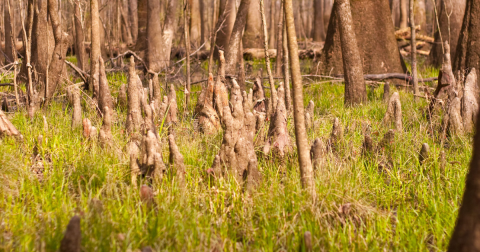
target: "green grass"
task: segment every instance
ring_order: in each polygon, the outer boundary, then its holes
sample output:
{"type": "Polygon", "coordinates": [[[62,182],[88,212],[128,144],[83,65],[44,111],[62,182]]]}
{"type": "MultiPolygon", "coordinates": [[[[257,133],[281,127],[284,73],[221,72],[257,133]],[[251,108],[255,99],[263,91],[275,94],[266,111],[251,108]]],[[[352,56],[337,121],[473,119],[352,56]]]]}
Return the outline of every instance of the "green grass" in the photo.
{"type": "MultiPolygon", "coordinates": [[[[403,113],[404,132],[396,134],[394,145],[384,151],[385,155],[361,157],[362,121],[371,123],[373,140],[377,143],[389,128],[380,124],[387,107],[381,100],[382,87],[370,91],[368,104],[347,109],[343,105],[343,85],[334,84],[311,85],[304,90],[306,105],[310,99],[315,102],[316,127],[308,132],[310,143],[316,138],[329,138],[333,117],[340,118],[345,128],[345,141],[337,156],[328,156],[326,167],[317,171],[315,178],[318,201],[312,203],[301,189],[299,170],[296,152],[289,154],[283,166],[278,161],[257,154],[263,179],[255,191],[244,193],[234,179],[224,178],[210,185],[204,173],[210,167],[222,141],[222,134],[204,136],[193,130],[193,119],[189,117],[182,118],[177,131],[177,143],[184,157],[187,170],[187,191],[178,190],[172,176],[167,176],[163,182],[154,186],[155,204],[149,207],[141,202],[138,191],[130,185],[128,158],[124,149],[128,138],[124,135],[125,112],[120,112],[112,130],[116,151],[102,149],[94,142],[83,139],[81,129],[71,130],[71,108],[59,103],[52,103],[47,110],[39,112],[33,120],[27,119],[24,111],[10,115],[12,123],[23,133],[24,141],[19,142],[7,137],[0,141],[0,251],[57,251],[68,221],[75,214],[81,216],[82,236],[82,251],[133,251],[148,245],[159,251],[212,251],[215,247],[228,251],[260,251],[298,250],[305,230],[311,232],[315,251],[445,251],[454,226],[471,152],[471,136],[450,141],[446,153],[448,164],[443,172],[436,161],[442,148],[427,132],[428,124],[421,112],[427,103],[423,100],[414,101],[410,94],[400,90],[403,113]],[[45,161],[46,168],[43,181],[39,182],[30,170],[33,151],[38,135],[44,135],[44,141],[38,148],[45,161]],[[422,167],[418,163],[417,156],[423,142],[431,146],[431,157],[422,167]],[[393,160],[394,166],[389,172],[380,172],[377,164],[388,156],[393,160]],[[348,203],[352,204],[347,216],[339,215],[339,207],[348,203]],[[42,115],[46,116],[49,125],[48,130],[44,131],[42,115]]],[[[125,75],[118,74],[109,76],[112,93],[116,96],[119,86],[127,81],[125,75]]],[[[90,118],[95,126],[100,127],[102,121],[91,111],[84,111],[84,117],[90,118]]],[[[164,161],[168,163],[168,143],[163,141],[164,161]]],[[[183,111],[183,92],[178,92],[179,111],[183,111]]],[[[289,119],[289,132],[294,142],[293,120],[289,119]]],[[[199,88],[194,87],[195,101],[199,88]]]]}

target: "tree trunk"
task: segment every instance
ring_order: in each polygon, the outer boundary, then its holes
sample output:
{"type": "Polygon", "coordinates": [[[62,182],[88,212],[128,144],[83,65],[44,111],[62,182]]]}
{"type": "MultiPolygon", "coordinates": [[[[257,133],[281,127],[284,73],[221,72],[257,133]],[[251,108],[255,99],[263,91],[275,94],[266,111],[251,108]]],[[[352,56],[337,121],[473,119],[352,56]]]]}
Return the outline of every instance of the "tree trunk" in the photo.
{"type": "MultiPolygon", "coordinates": [[[[285,99],[287,112],[292,110],[292,99],[290,87],[290,79],[289,58],[289,54],[286,25],[285,21],[284,19],[284,24],[282,28],[283,32],[282,39],[283,39],[282,43],[283,51],[283,60],[282,58],[283,64],[284,82],[285,90],[285,99]]],[[[284,5],[283,3],[283,7],[284,9],[284,5]]]]}
{"type": "Polygon", "coordinates": [[[4,14],[5,36],[5,62],[6,64],[11,63],[16,61],[16,48],[15,50],[16,37],[14,21],[15,21],[14,16],[13,0],[6,0],[6,5],[4,8],[4,14]]]}
{"type": "Polygon", "coordinates": [[[270,37],[269,44],[269,48],[275,48],[275,42],[276,42],[274,38],[275,38],[276,32],[275,26],[276,26],[275,18],[276,0],[270,0],[270,13],[269,32],[269,39],[270,37]]]}
{"type": "MultiPolygon", "coordinates": [[[[463,71],[470,68],[480,69],[480,19],[478,18],[480,15],[480,4],[476,1],[471,0],[467,0],[466,8],[461,31],[458,42],[455,59],[453,65],[454,72],[459,70],[463,71]]],[[[477,76],[477,83],[480,83],[480,73],[477,76]]]]}
{"type": "Polygon", "coordinates": [[[137,0],[128,0],[128,12],[130,24],[130,28],[132,35],[133,42],[136,43],[138,35],[138,15],[137,4],[137,0]]]}
{"type": "MultiPolygon", "coordinates": [[[[190,102],[190,90],[191,92],[190,85],[191,80],[190,77],[190,43],[191,43],[189,31],[193,27],[189,27],[189,23],[192,24],[188,19],[189,19],[189,9],[188,2],[192,3],[191,2],[190,0],[186,0],[185,3],[188,6],[185,6],[184,13],[184,23],[185,27],[184,32],[185,38],[184,36],[185,41],[186,57],[186,72],[185,103],[185,110],[188,110],[188,106],[190,102]]],[[[192,6],[191,10],[194,11],[193,6],[192,6]]]]}
{"type": "Polygon", "coordinates": [[[275,111],[276,107],[278,98],[273,76],[271,68],[271,64],[270,57],[268,51],[268,36],[266,20],[265,15],[264,1],[260,0],[260,10],[262,19],[263,29],[264,40],[265,58],[267,72],[269,79],[271,95],[272,106],[275,111]]]}
{"type": "Polygon", "coordinates": [[[363,70],[362,61],[358,49],[350,7],[349,0],[337,0],[334,6],[335,14],[337,15],[339,24],[341,47],[345,77],[345,99],[344,101],[346,105],[355,105],[366,101],[367,97],[366,88],[363,76],[363,70]]]}
{"type": "Polygon", "coordinates": [[[222,28],[217,35],[216,45],[215,52],[215,58],[219,60],[219,55],[218,50],[222,50],[226,51],[229,43],[231,34],[236,20],[237,11],[236,10],[236,0],[222,0],[220,3],[220,10],[221,16],[225,17],[225,19],[220,18],[218,21],[221,25],[223,22],[222,28]]]}
{"type": "MultiPolygon", "coordinates": [[[[473,154],[470,163],[470,168],[466,178],[465,190],[458,214],[455,227],[449,243],[448,251],[455,252],[471,252],[480,251],[480,245],[478,241],[480,240],[480,157],[480,123],[477,123],[476,132],[473,143],[473,154]]],[[[479,7],[478,2],[473,3],[474,1],[469,0],[467,4],[468,15],[474,14],[471,11],[476,9],[478,11],[479,7]]],[[[480,112],[477,117],[477,121],[480,121],[480,112]]],[[[471,16],[476,18],[478,25],[478,16],[471,16]]],[[[464,22],[467,24],[471,22],[464,22]]]]}
{"type": "Polygon", "coordinates": [[[324,19],[324,27],[329,27],[329,23],[330,21],[331,15],[333,8],[334,1],[332,0],[324,0],[324,15],[323,13],[324,19]]]}
{"type": "MultiPolygon", "coordinates": [[[[418,95],[419,90],[418,89],[417,68],[416,50],[416,46],[411,46],[411,60],[412,76],[412,80],[414,91],[414,95],[418,95]]],[[[410,19],[411,43],[412,45],[416,45],[416,39],[415,37],[416,33],[414,13],[415,13],[414,4],[414,0],[410,0],[410,19]]]]}
{"type": "Polygon", "coordinates": [[[463,16],[464,18],[466,4],[466,0],[454,0],[450,1],[440,1],[440,5],[437,10],[439,13],[438,22],[439,20],[439,29],[435,33],[435,42],[432,46],[429,57],[429,63],[436,67],[440,67],[442,63],[443,59],[444,50],[442,45],[444,41],[448,41],[451,46],[451,57],[455,59],[457,44],[460,35],[460,31],[462,28],[463,16]]]}
{"type": "Polygon", "coordinates": [[[145,60],[148,66],[149,70],[154,72],[158,72],[162,69],[163,62],[160,61],[161,59],[163,41],[162,34],[162,30],[159,16],[160,10],[160,2],[157,0],[148,0],[147,23],[147,52],[145,55],[145,60]]]}
{"type": "Polygon", "coordinates": [[[200,0],[189,0],[190,10],[190,33],[190,37],[191,43],[195,45],[195,47],[199,46],[201,44],[199,44],[202,38],[202,14],[200,8],[200,0]]]}
{"type": "Polygon", "coordinates": [[[75,50],[77,61],[77,65],[81,70],[85,71],[85,65],[87,62],[86,54],[84,44],[84,37],[82,19],[82,11],[80,7],[80,2],[76,0],[75,5],[75,11],[74,15],[75,25],[75,50]]]}
{"type": "Polygon", "coordinates": [[[243,44],[244,48],[248,49],[251,48],[262,48],[263,43],[262,28],[262,22],[260,12],[260,5],[258,0],[255,0],[250,3],[246,20],[243,44]]]}
{"type": "Polygon", "coordinates": [[[225,66],[226,74],[232,76],[236,75],[236,70],[238,59],[238,52],[240,48],[240,43],[242,43],[242,33],[245,27],[247,19],[247,14],[249,10],[249,6],[252,0],[242,0],[240,4],[235,22],[230,38],[225,55],[225,66]]]}
{"type": "Polygon", "coordinates": [[[48,0],[48,11],[49,15],[52,25],[55,43],[55,45],[50,62],[48,70],[48,84],[45,90],[46,92],[44,96],[45,98],[45,102],[48,102],[53,95],[57,89],[57,86],[60,81],[62,81],[62,76],[64,67],[64,63],[68,47],[68,34],[62,31],[61,24],[59,19],[56,0],[48,0]]]}
{"type": "Polygon", "coordinates": [[[89,82],[89,89],[91,92],[95,92],[94,87],[95,83],[99,84],[98,83],[98,78],[96,81],[93,73],[97,67],[98,63],[98,59],[101,55],[101,37],[100,30],[101,32],[100,26],[98,0],[90,0],[91,30],[91,38],[90,61],[90,66],[91,78],[89,82]]]}
{"type": "Polygon", "coordinates": [[[410,0],[400,0],[400,29],[405,28],[407,28],[408,22],[408,13],[407,2],[410,0]]]}
{"type": "Polygon", "coordinates": [[[314,0],[314,26],[312,34],[313,41],[318,42],[324,41],[325,39],[325,33],[323,15],[324,11],[323,9],[324,1],[322,0],[314,0]]]}
{"type": "Polygon", "coordinates": [[[402,0],[390,0],[390,6],[392,17],[392,21],[394,25],[394,27],[399,27],[400,25],[400,1],[402,0]]]}
{"type": "MultiPolygon", "coordinates": [[[[391,19],[389,8],[388,1],[384,0],[351,0],[352,19],[353,25],[352,29],[355,33],[358,47],[363,65],[363,73],[368,74],[393,73],[406,73],[406,68],[400,56],[394,32],[394,28],[391,19]]],[[[343,68],[342,49],[340,43],[339,22],[339,18],[336,12],[334,11],[331,18],[324,47],[321,55],[319,59],[320,63],[318,68],[319,74],[332,75],[339,75],[343,74],[343,68]]],[[[334,10],[337,4],[335,1],[334,10]]]]}
{"type": "MultiPolygon", "coordinates": [[[[283,22],[284,17],[283,4],[283,0],[282,0],[278,17],[278,21],[277,34],[276,36],[277,40],[276,71],[276,76],[282,76],[282,68],[283,48],[283,29],[284,31],[283,22]]],[[[289,107],[290,106],[286,105],[288,111],[289,107]]],[[[287,88],[286,84],[285,87],[287,88]]]]}
{"type": "Polygon", "coordinates": [[[426,34],[427,28],[426,11],[426,7],[425,0],[413,0],[415,1],[414,4],[415,4],[414,9],[415,7],[414,12],[415,16],[414,21],[416,24],[421,26],[421,31],[426,34]]]}
{"type": "Polygon", "coordinates": [[[298,52],[298,46],[294,24],[294,20],[292,4],[292,0],[284,0],[284,7],[288,44],[290,59],[290,64],[292,75],[294,102],[293,100],[294,112],[294,117],[296,141],[298,152],[298,159],[299,159],[302,187],[307,190],[311,197],[314,199],[316,198],[315,185],[313,174],[313,170],[310,157],[308,142],[306,131],[303,101],[303,88],[298,52]]]}
{"type": "Polygon", "coordinates": [[[148,12],[148,1],[150,0],[138,0],[137,5],[137,18],[138,26],[137,24],[138,29],[137,33],[138,33],[136,41],[135,50],[138,51],[143,51],[147,49],[147,26],[148,20],[147,22],[148,12]]]}

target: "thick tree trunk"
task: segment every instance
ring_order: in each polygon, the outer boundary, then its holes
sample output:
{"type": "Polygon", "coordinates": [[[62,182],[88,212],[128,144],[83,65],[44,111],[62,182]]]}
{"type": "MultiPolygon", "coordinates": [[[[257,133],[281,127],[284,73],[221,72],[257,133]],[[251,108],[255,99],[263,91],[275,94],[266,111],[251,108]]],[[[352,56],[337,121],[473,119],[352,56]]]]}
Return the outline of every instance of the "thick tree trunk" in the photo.
{"type": "Polygon", "coordinates": [[[145,60],[148,66],[149,70],[155,72],[159,72],[163,66],[163,62],[160,61],[162,57],[162,48],[163,44],[162,31],[159,15],[160,11],[160,1],[156,0],[148,0],[147,23],[147,52],[145,55],[145,60]]]}
{"type": "Polygon", "coordinates": [[[332,0],[324,0],[324,15],[323,13],[324,19],[324,27],[329,27],[329,23],[330,21],[331,15],[333,8],[334,1],[332,0]]]}
{"type": "Polygon", "coordinates": [[[218,21],[221,25],[223,22],[222,29],[218,32],[217,36],[215,52],[215,58],[219,60],[219,55],[218,50],[226,51],[229,43],[231,34],[235,23],[237,13],[236,8],[236,0],[222,0],[220,3],[220,10],[221,16],[225,18],[224,21],[221,17],[218,21]]]}
{"type": "Polygon", "coordinates": [[[5,63],[7,64],[16,61],[16,48],[15,50],[16,37],[14,21],[15,21],[14,14],[14,9],[13,0],[6,0],[6,5],[4,8],[4,14],[5,36],[5,63]]]}
{"type": "Polygon", "coordinates": [[[314,25],[312,35],[313,41],[319,42],[325,40],[325,33],[323,15],[324,11],[323,9],[324,1],[322,0],[314,0],[314,25]]]}
{"type": "Polygon", "coordinates": [[[143,51],[147,49],[147,33],[148,1],[150,0],[138,0],[137,5],[137,27],[138,31],[137,32],[137,36],[135,48],[136,51],[143,51]]]}
{"type": "Polygon", "coordinates": [[[77,65],[81,70],[85,71],[85,66],[87,62],[86,54],[84,44],[84,35],[83,30],[82,15],[82,11],[80,7],[80,2],[76,0],[75,5],[75,11],[74,15],[75,25],[75,50],[77,61],[77,65]]]}
{"type": "Polygon", "coordinates": [[[400,28],[406,28],[408,24],[408,11],[407,4],[409,0],[400,0],[400,28]]]}
{"type": "Polygon", "coordinates": [[[363,70],[362,61],[358,49],[350,7],[349,0],[336,0],[334,10],[338,18],[340,31],[341,51],[342,51],[343,65],[345,76],[345,99],[344,101],[346,105],[352,105],[359,104],[366,101],[367,98],[366,87],[363,76],[363,70]]]}
{"type": "Polygon", "coordinates": [[[99,79],[95,80],[94,74],[92,74],[97,67],[98,63],[98,59],[101,55],[101,36],[100,31],[104,29],[100,29],[100,25],[98,0],[90,0],[91,30],[91,38],[90,61],[90,66],[91,78],[89,82],[89,90],[95,93],[94,86],[96,82],[98,85],[98,80],[99,79]]]}
{"type": "Polygon", "coordinates": [[[68,34],[62,31],[61,24],[59,19],[56,0],[48,0],[48,11],[49,15],[52,25],[55,42],[55,45],[48,69],[48,84],[45,90],[46,92],[44,96],[47,103],[53,95],[57,89],[58,83],[62,81],[62,76],[64,67],[64,63],[68,47],[68,34]]]}
{"type": "Polygon", "coordinates": [[[202,38],[202,15],[200,7],[200,1],[202,0],[189,0],[190,10],[190,37],[191,43],[195,45],[196,47],[200,45],[201,44],[199,44],[202,38]]]}
{"type": "Polygon", "coordinates": [[[132,35],[133,42],[136,43],[138,35],[138,15],[137,4],[137,0],[128,0],[128,13],[130,24],[130,28],[132,35]]]}
{"type": "MultiPolygon", "coordinates": [[[[455,59],[453,63],[453,68],[455,72],[459,70],[463,71],[470,68],[480,69],[480,19],[477,17],[480,17],[480,3],[477,1],[467,0],[467,3],[463,20],[462,28],[460,34],[457,47],[455,59]]],[[[477,76],[477,83],[480,83],[480,73],[477,76]]]]}
{"type": "MultiPolygon", "coordinates": [[[[388,1],[384,0],[351,0],[351,5],[353,26],[352,29],[355,33],[358,47],[363,65],[363,73],[368,74],[393,73],[406,73],[406,68],[400,56],[394,32],[394,28],[391,19],[389,8],[388,1]]],[[[325,45],[319,60],[319,74],[332,75],[339,75],[343,74],[343,68],[342,49],[340,43],[339,22],[339,18],[335,11],[332,14],[328,30],[325,45]]],[[[334,9],[336,8],[337,2],[335,2],[334,9]]]]}
{"type": "MultiPolygon", "coordinates": [[[[480,162],[480,123],[477,123],[476,133],[474,138],[472,158],[470,162],[470,168],[466,178],[465,190],[458,214],[456,224],[449,243],[448,251],[453,252],[471,252],[480,251],[480,246],[479,242],[480,238],[480,162]]],[[[478,9],[479,7],[478,3],[469,0],[467,6],[467,10],[478,9]]],[[[477,121],[480,121],[480,112],[477,117],[477,121]]],[[[478,16],[474,16],[478,23],[478,16]]]]}
{"type": "Polygon", "coordinates": [[[252,0],[242,0],[240,4],[236,19],[230,38],[225,55],[225,66],[226,74],[232,76],[236,75],[236,69],[238,61],[238,52],[240,49],[240,43],[242,43],[242,33],[245,27],[247,19],[247,14],[249,10],[249,6],[252,0]]]}
{"type": "Polygon", "coordinates": [[[262,22],[260,12],[260,2],[257,0],[255,0],[250,3],[246,20],[243,44],[244,48],[262,48],[263,42],[262,22]]]}
{"type": "Polygon", "coordinates": [[[298,52],[298,47],[294,23],[294,18],[292,4],[292,0],[284,0],[284,7],[288,44],[290,59],[290,64],[292,75],[294,102],[293,100],[294,112],[294,117],[296,141],[298,151],[298,155],[302,185],[303,188],[307,190],[311,197],[314,199],[316,198],[315,185],[313,174],[313,170],[310,155],[305,123],[303,100],[303,88],[298,52]]]}
{"type": "Polygon", "coordinates": [[[439,15],[438,19],[439,23],[439,29],[435,33],[435,42],[432,47],[430,51],[429,60],[430,64],[436,67],[440,67],[442,63],[443,58],[444,50],[442,46],[444,41],[448,41],[451,46],[451,57],[455,59],[457,44],[460,34],[462,27],[463,18],[465,13],[466,0],[453,0],[451,1],[439,1],[439,15]]]}

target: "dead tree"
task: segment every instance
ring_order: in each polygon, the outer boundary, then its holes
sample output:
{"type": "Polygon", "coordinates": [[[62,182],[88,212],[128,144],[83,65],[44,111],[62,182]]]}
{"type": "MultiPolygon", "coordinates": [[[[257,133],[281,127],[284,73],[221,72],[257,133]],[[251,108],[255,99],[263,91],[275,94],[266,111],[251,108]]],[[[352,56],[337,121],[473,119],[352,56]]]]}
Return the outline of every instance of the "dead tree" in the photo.
{"type": "Polygon", "coordinates": [[[224,136],[220,150],[214,161],[212,168],[215,176],[222,176],[227,172],[233,175],[237,181],[246,183],[248,187],[252,186],[258,182],[260,175],[257,166],[257,158],[254,150],[253,139],[255,128],[255,118],[252,112],[248,110],[249,105],[244,103],[240,88],[233,78],[232,83],[230,103],[231,107],[227,103],[223,108],[222,124],[224,128],[224,136]]]}
{"type": "Polygon", "coordinates": [[[287,111],[285,107],[284,93],[284,89],[281,83],[280,84],[278,91],[279,96],[276,107],[275,112],[271,120],[268,133],[267,140],[264,147],[263,152],[267,155],[272,151],[275,155],[281,158],[284,158],[285,154],[291,150],[291,142],[287,127],[287,111]]]}
{"type": "MultiPolygon", "coordinates": [[[[480,190],[480,185],[478,182],[480,179],[480,124],[476,124],[476,132],[473,143],[473,154],[471,159],[469,172],[467,173],[465,189],[458,213],[458,215],[455,226],[450,241],[448,249],[449,252],[468,251],[479,251],[478,240],[478,235],[480,231],[480,198],[478,197],[480,190]]],[[[472,4],[473,0],[468,2],[472,4]]]]}
{"type": "Polygon", "coordinates": [[[388,104],[387,110],[383,119],[383,124],[388,125],[392,124],[392,121],[395,125],[395,128],[397,132],[401,132],[403,131],[402,120],[402,111],[400,99],[399,94],[400,93],[396,92],[390,97],[388,104]]]}
{"type": "Polygon", "coordinates": [[[475,68],[473,68],[467,76],[465,82],[464,90],[462,99],[462,103],[461,114],[463,119],[463,123],[465,131],[469,133],[473,132],[479,107],[477,99],[478,95],[477,82],[477,77],[475,68]]]}
{"type": "Polygon", "coordinates": [[[288,50],[290,59],[290,66],[292,75],[293,89],[293,97],[294,119],[295,127],[296,143],[298,151],[298,156],[300,167],[300,172],[302,184],[302,187],[307,190],[311,197],[314,199],[316,198],[315,185],[313,175],[313,170],[309,153],[309,148],[305,125],[305,119],[303,103],[303,87],[298,52],[298,44],[295,30],[292,0],[285,0],[284,5],[286,32],[288,43],[288,50]]]}
{"type": "Polygon", "coordinates": [[[127,0],[128,2],[128,15],[130,23],[131,27],[130,25],[132,36],[133,42],[135,43],[137,42],[138,34],[138,15],[137,0],[127,0]]]}
{"type": "Polygon", "coordinates": [[[345,99],[344,101],[346,105],[353,105],[362,103],[366,101],[366,87],[363,76],[363,64],[359,53],[350,6],[349,0],[341,0],[335,2],[336,6],[336,14],[338,17],[340,32],[340,37],[343,62],[343,67],[345,75],[345,99]]]}
{"type": "Polygon", "coordinates": [[[80,221],[81,221],[79,216],[73,216],[70,220],[66,228],[63,239],[61,241],[60,245],[59,252],[80,252],[81,250],[81,228],[80,221]]]}

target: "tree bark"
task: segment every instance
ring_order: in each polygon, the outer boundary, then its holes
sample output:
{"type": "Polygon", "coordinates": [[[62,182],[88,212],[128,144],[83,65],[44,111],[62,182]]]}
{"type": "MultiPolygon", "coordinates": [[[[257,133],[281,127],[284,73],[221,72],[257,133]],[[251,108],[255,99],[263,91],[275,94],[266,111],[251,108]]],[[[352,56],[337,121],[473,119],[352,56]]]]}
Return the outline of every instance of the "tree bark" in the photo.
{"type": "Polygon", "coordinates": [[[202,15],[200,7],[200,1],[202,0],[189,0],[190,14],[190,21],[189,25],[190,33],[190,37],[191,43],[195,45],[195,47],[199,46],[201,44],[199,44],[202,38],[202,23],[203,25],[202,15]]]}
{"type": "Polygon", "coordinates": [[[218,33],[217,36],[215,52],[215,58],[219,60],[219,50],[223,50],[226,51],[230,40],[231,35],[236,19],[237,12],[236,9],[236,5],[235,0],[222,0],[220,7],[220,12],[225,19],[221,18],[217,21],[221,24],[223,23],[222,28],[218,33]]]}
{"type": "Polygon", "coordinates": [[[414,12],[415,16],[414,20],[416,24],[421,26],[421,31],[426,34],[427,28],[426,11],[426,7],[425,0],[414,0],[414,12]]]}
{"type": "Polygon", "coordinates": [[[408,20],[408,13],[407,2],[410,0],[400,0],[400,28],[407,28],[408,20]]]}
{"type": "Polygon", "coordinates": [[[344,101],[346,105],[355,105],[366,101],[367,97],[366,88],[363,76],[363,70],[362,61],[358,49],[350,7],[349,0],[337,0],[334,8],[339,22],[341,47],[342,53],[344,73],[345,73],[345,99],[344,101]]]}
{"type": "Polygon", "coordinates": [[[442,63],[444,51],[443,46],[442,47],[444,41],[448,41],[451,46],[451,57],[455,60],[457,45],[462,27],[463,18],[465,13],[466,0],[450,0],[448,1],[439,1],[439,18],[438,16],[439,25],[438,29],[435,33],[435,42],[432,46],[429,56],[429,63],[436,67],[440,67],[442,63]]]}
{"type": "Polygon", "coordinates": [[[322,0],[314,0],[314,24],[313,33],[312,35],[313,41],[320,42],[325,40],[325,33],[323,15],[324,11],[323,9],[324,1],[322,0]]]}
{"type": "MultiPolygon", "coordinates": [[[[358,48],[363,66],[364,74],[399,73],[406,73],[406,68],[399,52],[397,42],[394,33],[394,28],[391,19],[389,8],[388,1],[384,0],[351,0],[351,13],[353,25],[352,29],[355,33],[358,48]]],[[[339,16],[333,11],[326,38],[325,45],[319,58],[318,74],[333,75],[343,75],[343,63],[339,29],[339,16]]],[[[334,3],[334,11],[337,6],[337,2],[334,3]]]]}
{"type": "MultiPolygon", "coordinates": [[[[470,168],[466,178],[465,190],[458,214],[455,227],[449,243],[448,251],[454,252],[480,251],[480,245],[478,241],[480,240],[480,158],[480,123],[477,123],[476,132],[473,143],[473,154],[470,163],[470,168]]],[[[469,0],[467,4],[467,10],[478,9],[479,7],[478,2],[471,1],[469,0]]],[[[477,121],[480,120],[480,112],[477,116],[477,121]]],[[[478,20],[477,16],[473,16],[478,20]]]]}
{"type": "Polygon", "coordinates": [[[137,5],[137,25],[138,29],[137,33],[138,33],[136,41],[135,50],[136,51],[143,51],[147,49],[147,39],[148,7],[148,1],[150,0],[138,0],[137,5]]]}
{"type": "Polygon", "coordinates": [[[148,0],[147,2],[148,6],[147,10],[147,52],[145,55],[145,60],[149,69],[154,72],[159,72],[164,64],[164,63],[160,61],[162,57],[162,47],[163,45],[162,30],[160,22],[161,21],[158,14],[160,13],[160,1],[156,0],[148,0]]]}
{"type": "Polygon", "coordinates": [[[273,109],[276,110],[277,102],[278,98],[273,76],[271,68],[271,64],[269,55],[268,50],[268,37],[267,26],[265,18],[265,14],[264,1],[260,0],[260,10],[262,19],[263,29],[264,40],[265,58],[267,72],[269,79],[270,87],[273,109]]]}
{"type": "MultiPolygon", "coordinates": [[[[283,67],[285,92],[285,96],[286,106],[287,111],[291,111],[292,109],[292,99],[290,87],[290,79],[289,58],[289,53],[287,37],[287,30],[286,24],[284,19],[284,24],[282,29],[283,31],[283,36],[282,34],[283,39],[282,43],[283,51],[283,67]]],[[[284,4],[283,7],[284,9],[284,4]]]]}
{"type": "Polygon", "coordinates": [[[4,8],[4,15],[5,37],[5,63],[8,64],[16,61],[16,51],[15,47],[16,39],[15,34],[16,36],[15,29],[15,21],[14,14],[13,1],[11,0],[6,0],[6,5],[4,8]]]}
{"type": "Polygon", "coordinates": [[[270,38],[269,43],[269,47],[271,48],[275,48],[275,39],[274,39],[276,35],[276,23],[275,14],[276,4],[276,0],[270,0],[270,13],[269,32],[269,36],[270,38]]]}
{"type": "MultiPolygon", "coordinates": [[[[185,96],[185,110],[188,110],[188,108],[190,101],[190,90],[191,92],[190,85],[191,81],[190,76],[190,43],[191,43],[189,31],[193,27],[189,26],[189,24],[191,25],[193,23],[189,22],[189,9],[188,3],[192,1],[186,0],[185,3],[188,6],[185,6],[184,10],[184,23],[185,27],[184,32],[185,38],[184,36],[185,41],[186,57],[186,75],[185,96]]],[[[193,6],[192,6],[191,10],[194,11],[193,6]]]]}
{"type": "Polygon", "coordinates": [[[83,71],[85,71],[86,58],[86,54],[84,44],[84,35],[83,31],[82,14],[81,6],[79,1],[77,1],[76,0],[74,9],[75,11],[74,15],[75,25],[75,50],[77,61],[77,66],[83,71]]]}
{"type": "MultiPolygon", "coordinates": [[[[97,67],[98,63],[98,59],[101,55],[101,38],[100,31],[104,29],[100,29],[100,24],[98,4],[98,0],[90,0],[91,30],[91,38],[90,61],[90,72],[93,73],[97,67]]],[[[91,78],[89,82],[89,90],[95,93],[94,86],[95,81],[98,85],[98,79],[94,81],[94,74],[91,74],[91,78]]]]}
{"type": "Polygon", "coordinates": [[[263,43],[262,28],[262,22],[260,12],[260,2],[257,0],[255,0],[250,3],[248,10],[248,13],[246,17],[246,22],[244,36],[243,44],[244,48],[262,48],[263,43]]]}
{"type": "MultiPolygon", "coordinates": [[[[416,50],[416,46],[411,46],[411,60],[412,76],[412,80],[414,92],[414,95],[418,95],[419,91],[418,89],[417,68],[416,50]]],[[[415,11],[414,6],[414,0],[410,0],[410,18],[411,38],[411,43],[412,45],[416,45],[416,41],[415,34],[416,36],[415,20],[414,15],[415,11]]]]}
{"type": "Polygon", "coordinates": [[[129,4],[128,12],[130,24],[130,28],[132,35],[133,42],[136,43],[138,35],[138,15],[137,4],[137,0],[128,0],[128,6],[129,4]]]}
{"type": "Polygon", "coordinates": [[[240,48],[240,44],[242,41],[242,33],[246,23],[247,17],[247,12],[249,11],[249,7],[251,0],[242,0],[240,4],[235,23],[233,28],[225,55],[225,66],[226,74],[232,76],[236,75],[236,70],[238,59],[238,52],[240,48]]]}
{"type": "MultiPolygon", "coordinates": [[[[276,67],[276,76],[282,76],[282,65],[283,51],[284,53],[283,46],[283,33],[284,29],[283,24],[284,15],[283,6],[283,0],[281,2],[281,4],[279,14],[277,19],[278,21],[277,28],[277,32],[276,36],[277,40],[277,44],[276,67]]],[[[287,111],[288,109],[288,104],[287,106],[287,111]]]]}
{"type": "Polygon", "coordinates": [[[332,0],[324,0],[324,12],[323,17],[324,15],[324,27],[329,27],[329,23],[331,18],[331,15],[333,8],[334,1],[332,0]]]}
{"type": "Polygon", "coordinates": [[[307,190],[311,197],[314,199],[316,198],[315,185],[313,174],[313,170],[310,157],[308,141],[306,131],[303,101],[303,89],[300,66],[298,55],[298,47],[294,23],[292,0],[284,0],[285,21],[286,25],[289,53],[291,59],[290,64],[292,71],[293,90],[294,100],[293,104],[294,108],[294,117],[296,141],[298,151],[298,155],[302,185],[303,188],[307,190]]]}

